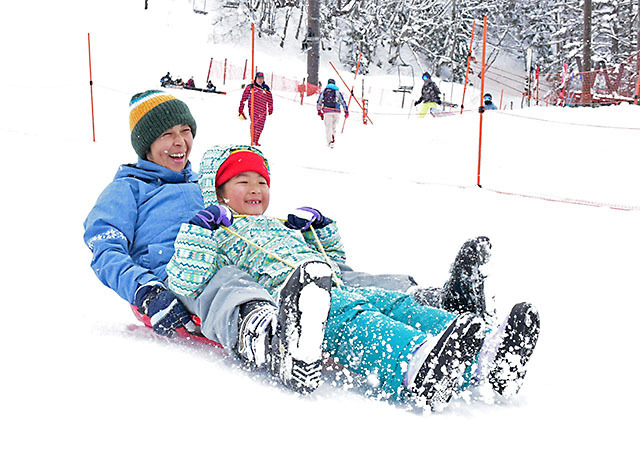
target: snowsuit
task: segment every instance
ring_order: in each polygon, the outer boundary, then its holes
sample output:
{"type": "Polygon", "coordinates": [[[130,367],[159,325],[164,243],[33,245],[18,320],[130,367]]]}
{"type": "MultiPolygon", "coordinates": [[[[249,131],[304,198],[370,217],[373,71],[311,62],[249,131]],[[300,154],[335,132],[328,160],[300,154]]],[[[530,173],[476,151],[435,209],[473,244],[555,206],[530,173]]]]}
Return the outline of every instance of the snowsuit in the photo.
{"type": "MultiPolygon", "coordinates": [[[[380,288],[342,287],[333,286],[331,294],[331,307],[325,333],[324,349],[341,364],[360,375],[376,378],[381,389],[390,395],[401,398],[406,395],[403,385],[403,378],[413,351],[431,335],[436,335],[446,328],[456,315],[418,304],[412,296],[380,288]]],[[[169,287],[181,296],[198,299],[205,293],[209,279],[230,264],[234,264],[259,281],[275,299],[292,268],[223,229],[210,230],[191,224],[182,224],[175,244],[176,252],[167,266],[169,287]]],[[[287,228],[280,220],[265,216],[244,216],[236,218],[229,229],[254,242],[273,254],[295,266],[307,261],[324,261],[311,232],[302,232],[287,228]]],[[[242,146],[223,147],[219,146],[206,152],[201,163],[202,175],[200,179],[205,205],[218,204],[215,189],[215,173],[232,151],[242,146]]],[[[344,261],[344,253],[335,222],[316,231],[337,277],[342,277],[337,264],[344,261]]]]}
{"type": "Polygon", "coordinates": [[[325,127],[325,132],[328,146],[335,142],[335,135],[341,112],[341,105],[344,109],[345,115],[348,115],[348,107],[338,87],[334,84],[330,82],[319,96],[317,103],[317,111],[323,114],[323,119],[325,127]]]}
{"type": "Polygon", "coordinates": [[[273,98],[269,86],[265,83],[259,85],[252,83],[247,86],[244,91],[240,102],[239,113],[244,116],[244,105],[247,101],[247,106],[252,123],[253,130],[252,143],[258,145],[260,136],[263,130],[267,116],[273,114],[273,98]],[[252,90],[254,102],[253,113],[252,112],[252,90]]]}
{"type": "Polygon", "coordinates": [[[425,80],[421,92],[421,96],[416,103],[422,103],[419,110],[419,117],[423,117],[427,115],[432,108],[435,108],[438,103],[440,103],[440,91],[438,87],[434,81],[430,79],[425,80]]]}

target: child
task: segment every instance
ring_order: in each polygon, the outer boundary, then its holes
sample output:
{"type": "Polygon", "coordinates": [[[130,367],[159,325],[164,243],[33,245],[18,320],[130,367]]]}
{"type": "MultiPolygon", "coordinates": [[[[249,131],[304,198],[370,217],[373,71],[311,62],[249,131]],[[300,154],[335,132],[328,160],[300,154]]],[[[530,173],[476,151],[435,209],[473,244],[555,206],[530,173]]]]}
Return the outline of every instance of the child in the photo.
{"type": "MultiPolygon", "coordinates": [[[[279,301],[277,306],[266,302],[249,302],[241,306],[236,347],[230,350],[257,367],[266,367],[288,386],[302,392],[312,391],[318,386],[323,349],[345,367],[368,378],[390,396],[400,399],[409,396],[432,408],[439,408],[448,402],[462,374],[479,353],[484,337],[484,321],[470,313],[457,315],[418,304],[411,295],[374,288],[354,288],[341,285],[338,263],[344,263],[344,253],[335,223],[314,209],[304,208],[289,216],[286,223],[263,215],[268,208],[270,179],[267,162],[257,148],[245,146],[214,147],[206,153],[201,164],[200,184],[207,209],[202,211],[187,224],[183,224],[175,244],[176,252],[167,267],[170,289],[181,296],[192,310],[199,310],[197,304],[211,277],[229,265],[236,265],[254,277],[279,301]]],[[[504,357],[493,348],[496,359],[504,357]]]]}

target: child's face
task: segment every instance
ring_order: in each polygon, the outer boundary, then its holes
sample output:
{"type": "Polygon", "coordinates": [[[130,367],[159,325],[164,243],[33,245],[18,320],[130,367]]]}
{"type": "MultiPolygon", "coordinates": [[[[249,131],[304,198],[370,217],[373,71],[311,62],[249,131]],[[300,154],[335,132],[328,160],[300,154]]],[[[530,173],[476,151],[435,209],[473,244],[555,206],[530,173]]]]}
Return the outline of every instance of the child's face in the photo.
{"type": "Polygon", "coordinates": [[[242,173],[235,176],[217,188],[218,198],[219,202],[228,206],[239,214],[248,215],[262,215],[267,210],[270,199],[270,190],[264,177],[257,173],[252,171],[242,173]]]}
{"type": "Polygon", "coordinates": [[[177,125],[167,130],[151,144],[149,153],[147,155],[147,159],[161,166],[178,172],[185,169],[193,143],[193,137],[191,129],[188,125],[177,125]]]}

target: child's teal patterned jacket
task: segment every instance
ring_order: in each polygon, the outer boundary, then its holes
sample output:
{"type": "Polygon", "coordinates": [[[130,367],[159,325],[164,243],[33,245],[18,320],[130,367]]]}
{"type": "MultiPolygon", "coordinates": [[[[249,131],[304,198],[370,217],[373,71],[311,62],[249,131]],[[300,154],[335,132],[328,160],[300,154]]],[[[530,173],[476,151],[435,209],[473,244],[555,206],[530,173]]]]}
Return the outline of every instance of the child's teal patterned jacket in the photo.
{"type": "MultiPolygon", "coordinates": [[[[287,228],[281,220],[266,216],[243,216],[235,218],[229,229],[267,251],[260,250],[221,228],[213,231],[191,224],[182,224],[175,243],[175,254],[167,266],[169,285],[171,290],[184,296],[194,297],[200,294],[214,274],[223,266],[234,265],[247,272],[276,298],[281,284],[294,269],[273,257],[275,255],[295,268],[306,261],[325,260],[311,231],[302,232],[287,228]]],[[[206,151],[200,166],[201,177],[199,181],[203,194],[205,206],[218,204],[215,188],[215,176],[220,166],[233,151],[253,151],[264,157],[258,148],[246,146],[218,146],[206,151]]],[[[336,262],[345,263],[345,255],[336,224],[332,223],[316,231],[319,240],[326,253],[331,259],[330,263],[336,275],[341,274],[336,262]]]]}

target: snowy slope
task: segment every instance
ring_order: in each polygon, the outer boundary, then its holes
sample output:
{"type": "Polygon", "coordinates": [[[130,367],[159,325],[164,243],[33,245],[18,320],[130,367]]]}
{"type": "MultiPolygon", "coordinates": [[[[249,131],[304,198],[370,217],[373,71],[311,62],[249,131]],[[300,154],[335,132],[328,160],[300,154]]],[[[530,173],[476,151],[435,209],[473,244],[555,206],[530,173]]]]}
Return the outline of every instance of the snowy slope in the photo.
{"type": "MultiPolygon", "coordinates": [[[[302,204],[313,205],[339,222],[351,266],[363,271],[410,273],[424,286],[442,285],[459,245],[467,238],[485,233],[495,243],[490,282],[503,315],[515,301],[527,300],[539,306],[542,323],[541,337],[523,389],[514,401],[494,403],[492,399],[457,400],[442,414],[415,414],[328,383],[309,398],[301,398],[243,370],[217,350],[171,343],[137,327],[126,303],[97,280],[89,266],[91,255],[82,240],[82,221],[120,163],[134,161],[128,133],[128,101],[133,93],[153,87],[166,71],[202,73],[213,52],[241,60],[249,56],[248,42],[210,43],[207,17],[190,13],[191,1],[151,2],[152,11],[143,12],[141,2],[30,2],[28,10],[17,2],[9,5],[0,25],[2,52],[1,90],[0,129],[7,167],[2,179],[5,256],[0,401],[2,449],[175,449],[179,447],[261,449],[470,449],[629,449],[636,441],[633,425],[640,399],[635,383],[638,367],[635,330],[640,311],[637,288],[640,219],[639,142],[640,107],[624,106],[595,109],[534,108],[484,115],[482,189],[477,188],[478,114],[421,120],[407,114],[372,114],[374,125],[361,125],[354,110],[334,150],[324,147],[322,126],[312,104],[300,106],[289,93],[276,93],[276,112],[268,121],[262,140],[273,170],[271,215],[279,216],[302,204]],[[97,142],[91,140],[86,32],[91,30],[97,142]],[[394,238],[385,242],[379,239],[380,227],[392,227],[394,238]],[[379,212],[391,209],[396,215],[381,224],[379,212]]],[[[173,92],[190,105],[199,125],[192,160],[196,166],[204,150],[213,143],[248,142],[247,123],[236,120],[239,86],[229,85],[227,96],[210,96],[182,91],[173,92]]],[[[304,59],[297,53],[264,43],[257,55],[261,65],[304,70],[304,59]]],[[[331,74],[324,59],[322,78],[331,74]]],[[[369,83],[386,83],[382,77],[369,83]]]]}

